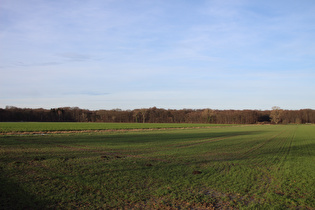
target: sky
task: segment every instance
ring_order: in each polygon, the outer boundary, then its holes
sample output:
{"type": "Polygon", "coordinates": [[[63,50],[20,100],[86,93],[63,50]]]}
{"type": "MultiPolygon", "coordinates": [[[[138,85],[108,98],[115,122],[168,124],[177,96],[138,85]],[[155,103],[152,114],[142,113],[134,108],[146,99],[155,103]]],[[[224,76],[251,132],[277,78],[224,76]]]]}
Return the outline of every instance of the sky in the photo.
{"type": "Polygon", "coordinates": [[[241,0],[70,0],[1,0],[0,7],[0,107],[13,106],[24,108],[39,108],[76,107],[93,110],[106,109],[130,109],[154,107],[168,109],[247,109],[270,110],[274,105],[286,109],[315,109],[315,0],[267,0],[263,1],[241,0]]]}

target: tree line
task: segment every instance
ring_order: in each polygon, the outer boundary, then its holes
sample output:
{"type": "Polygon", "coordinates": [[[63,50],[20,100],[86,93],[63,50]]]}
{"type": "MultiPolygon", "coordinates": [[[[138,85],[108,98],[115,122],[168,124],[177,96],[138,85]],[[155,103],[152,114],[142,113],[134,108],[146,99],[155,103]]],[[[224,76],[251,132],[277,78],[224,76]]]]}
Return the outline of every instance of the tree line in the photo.
{"type": "Polygon", "coordinates": [[[5,122],[17,122],[21,121],[30,122],[114,122],[137,123],[198,123],[221,124],[252,124],[263,123],[284,124],[288,124],[292,123],[296,124],[315,123],[315,110],[310,109],[292,110],[284,110],[274,106],[271,110],[225,110],[203,109],[180,109],[182,110],[155,108],[157,107],[129,110],[114,109],[112,110],[97,110],[93,111],[76,107],[64,107],[49,109],[43,109],[19,108],[11,106],[8,106],[2,110],[0,107],[0,121],[5,122]]]}

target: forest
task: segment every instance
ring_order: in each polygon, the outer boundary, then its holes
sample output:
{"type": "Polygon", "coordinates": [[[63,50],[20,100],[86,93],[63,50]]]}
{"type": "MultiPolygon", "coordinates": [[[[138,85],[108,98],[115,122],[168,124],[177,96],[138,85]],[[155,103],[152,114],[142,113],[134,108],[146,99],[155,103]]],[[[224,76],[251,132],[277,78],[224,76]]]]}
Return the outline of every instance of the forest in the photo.
{"type": "Polygon", "coordinates": [[[5,109],[0,108],[0,121],[3,122],[84,122],[100,122],[153,123],[199,123],[222,124],[267,124],[271,123],[276,124],[298,124],[315,123],[315,110],[310,109],[290,110],[284,110],[273,106],[271,110],[225,110],[203,109],[183,109],[179,110],[173,109],[164,109],[155,107],[130,110],[112,109],[114,110],[93,110],[81,109],[77,107],[64,107],[48,109],[42,109],[20,108],[12,106],[7,106],[5,109]]]}

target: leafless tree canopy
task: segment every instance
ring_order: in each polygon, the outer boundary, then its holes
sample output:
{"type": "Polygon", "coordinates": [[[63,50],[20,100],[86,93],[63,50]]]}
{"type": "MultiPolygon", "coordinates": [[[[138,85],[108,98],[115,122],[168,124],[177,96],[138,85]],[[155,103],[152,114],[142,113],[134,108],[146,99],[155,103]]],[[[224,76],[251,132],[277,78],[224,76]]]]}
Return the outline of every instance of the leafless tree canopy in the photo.
{"type": "Polygon", "coordinates": [[[50,122],[113,122],[156,123],[200,123],[223,124],[246,124],[267,123],[282,124],[295,123],[299,124],[304,123],[315,123],[315,110],[310,109],[292,110],[283,110],[278,107],[273,107],[272,110],[223,110],[201,109],[183,109],[179,110],[171,109],[162,109],[154,107],[145,109],[125,110],[118,109],[110,110],[102,110],[92,111],[75,107],[66,107],[49,109],[38,109],[20,108],[9,106],[4,109],[0,109],[0,121],[4,122],[13,121],[27,121],[50,122]]]}

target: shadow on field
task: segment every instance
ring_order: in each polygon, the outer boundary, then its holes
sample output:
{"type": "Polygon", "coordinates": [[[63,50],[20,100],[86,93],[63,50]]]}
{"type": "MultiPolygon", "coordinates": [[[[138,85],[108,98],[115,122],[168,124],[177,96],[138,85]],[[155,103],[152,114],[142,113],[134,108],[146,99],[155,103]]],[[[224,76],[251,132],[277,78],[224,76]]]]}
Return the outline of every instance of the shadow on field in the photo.
{"type": "MultiPolygon", "coordinates": [[[[32,148],[34,143],[34,148],[47,148],[54,149],[53,153],[49,153],[45,152],[41,153],[36,151],[36,152],[28,157],[23,156],[23,161],[25,158],[30,161],[34,160],[34,156],[44,157],[48,159],[57,157],[67,159],[72,159],[75,157],[87,157],[110,154],[115,155],[128,155],[129,152],[141,155],[150,152],[154,151],[154,146],[158,146],[160,150],[197,145],[211,142],[211,139],[235,137],[240,137],[249,135],[256,136],[268,131],[234,131],[218,132],[202,130],[195,131],[185,130],[172,130],[165,132],[164,130],[158,131],[153,131],[118,133],[111,133],[113,134],[103,133],[81,134],[79,135],[75,134],[66,136],[62,135],[32,136],[19,136],[14,138],[23,140],[23,142],[18,142],[19,146],[23,146],[24,143],[28,148],[32,148]],[[128,147],[128,151],[123,147],[127,145],[128,147]],[[207,140],[203,142],[197,142],[201,140],[207,140]],[[138,146],[142,146],[139,149],[138,146]]],[[[18,160],[14,157],[8,157],[6,161],[11,162],[18,160]]]]}
{"type": "Polygon", "coordinates": [[[0,209],[6,210],[25,209],[50,209],[46,206],[48,206],[48,200],[41,200],[37,199],[35,195],[32,195],[27,192],[23,189],[16,183],[9,179],[4,176],[3,171],[0,171],[1,172],[0,177],[0,209]]]}
{"type": "Polygon", "coordinates": [[[203,139],[224,137],[228,137],[246,135],[258,135],[263,133],[267,131],[243,131],[211,132],[187,132],[184,131],[180,133],[174,132],[176,133],[170,132],[164,133],[162,130],[161,133],[157,132],[152,133],[148,132],[134,133],[125,133],[121,134],[119,133],[111,135],[105,134],[107,133],[88,136],[82,135],[83,136],[78,135],[68,136],[66,142],[64,137],[60,136],[60,140],[57,136],[51,136],[51,140],[48,136],[46,143],[41,140],[37,142],[43,144],[47,143],[49,144],[53,143],[72,144],[85,144],[92,145],[95,143],[121,144],[125,144],[127,143],[132,144],[155,143],[153,142],[162,143],[172,143],[172,141],[198,140],[203,139]]]}

